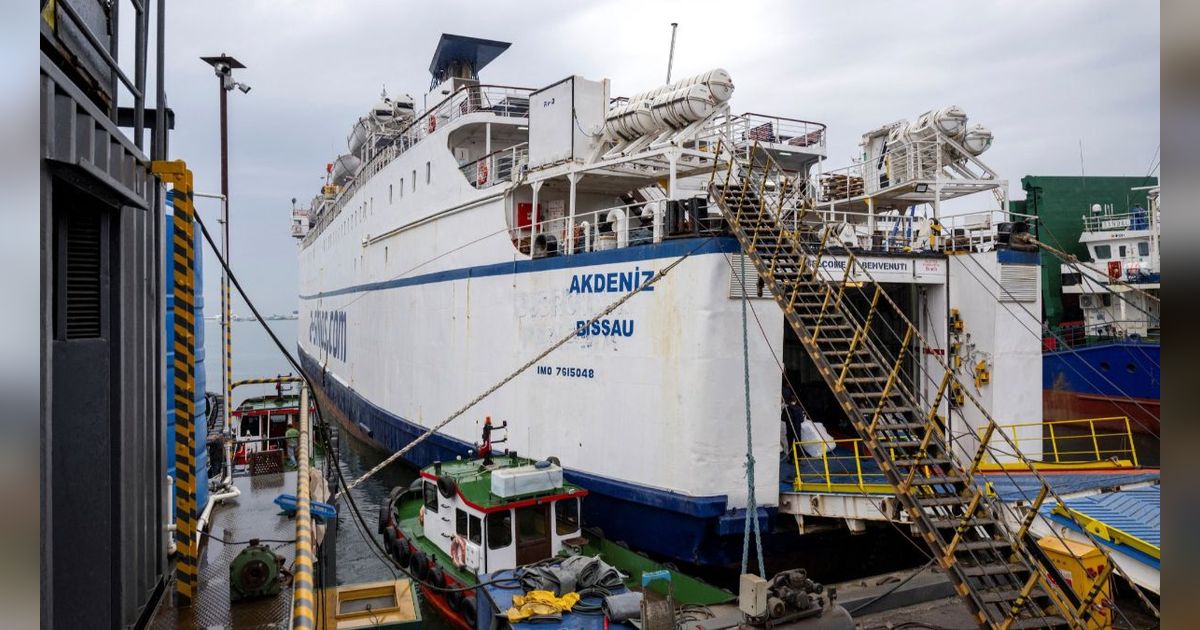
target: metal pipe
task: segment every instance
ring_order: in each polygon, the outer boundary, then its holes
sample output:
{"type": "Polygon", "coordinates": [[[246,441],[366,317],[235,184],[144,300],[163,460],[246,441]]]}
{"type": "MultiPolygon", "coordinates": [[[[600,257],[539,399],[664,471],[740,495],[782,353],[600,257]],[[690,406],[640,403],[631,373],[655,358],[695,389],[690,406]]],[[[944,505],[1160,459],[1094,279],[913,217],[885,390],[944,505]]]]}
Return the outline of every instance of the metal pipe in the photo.
{"type": "Polygon", "coordinates": [[[667,72],[666,83],[670,84],[672,71],[674,51],[675,48],[676,34],[678,23],[674,22],[671,23],[672,31],[667,72]]]}

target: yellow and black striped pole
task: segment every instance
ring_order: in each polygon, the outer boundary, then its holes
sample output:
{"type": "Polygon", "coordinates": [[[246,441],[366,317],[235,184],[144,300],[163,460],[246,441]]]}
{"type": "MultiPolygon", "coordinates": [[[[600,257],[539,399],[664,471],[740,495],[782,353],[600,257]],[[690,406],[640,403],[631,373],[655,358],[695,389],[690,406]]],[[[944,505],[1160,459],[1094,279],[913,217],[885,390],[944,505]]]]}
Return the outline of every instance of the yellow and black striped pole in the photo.
{"type": "Polygon", "coordinates": [[[177,560],[176,565],[176,602],[182,606],[190,605],[195,598],[198,570],[196,536],[197,508],[195,466],[195,366],[196,349],[195,320],[195,274],[193,178],[184,161],[153,161],[151,170],[164,182],[174,186],[174,205],[172,253],[174,335],[174,381],[175,441],[174,445],[176,466],[175,491],[177,560]]]}
{"type": "Polygon", "coordinates": [[[230,389],[245,385],[269,384],[278,383],[299,383],[302,379],[297,376],[284,376],[280,377],[258,378],[243,379],[232,383],[230,389]]]}
{"type": "Polygon", "coordinates": [[[302,385],[300,396],[300,419],[297,458],[298,467],[297,480],[296,543],[295,551],[292,625],[293,629],[316,629],[315,610],[313,532],[311,516],[311,499],[309,479],[309,438],[310,434],[308,404],[309,392],[307,386],[302,385]]]}

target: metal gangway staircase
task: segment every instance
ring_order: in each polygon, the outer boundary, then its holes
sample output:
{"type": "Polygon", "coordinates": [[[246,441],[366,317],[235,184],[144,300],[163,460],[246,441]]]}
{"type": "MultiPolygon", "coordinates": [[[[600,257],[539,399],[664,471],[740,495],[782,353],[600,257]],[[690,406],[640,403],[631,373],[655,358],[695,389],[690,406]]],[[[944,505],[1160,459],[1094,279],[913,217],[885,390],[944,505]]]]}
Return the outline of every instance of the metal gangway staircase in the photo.
{"type": "MultiPolygon", "coordinates": [[[[1086,627],[1102,603],[1098,587],[1082,597],[1072,591],[1038,547],[1029,529],[1048,497],[1062,502],[1035,469],[1042,486],[1024,513],[1006,520],[1002,505],[973,476],[994,434],[1005,437],[986,410],[969,393],[965,393],[989,421],[973,461],[961,462],[950,449],[958,445],[947,439],[941,410],[951,390],[964,391],[954,372],[936,355],[945,374],[935,377],[915,366],[912,356],[930,347],[918,328],[859,263],[851,250],[842,248],[806,197],[801,181],[789,176],[759,144],[738,146],[723,138],[709,185],[710,202],[717,206],[804,347],[883,472],[930,552],[943,568],[981,627],[996,629],[1086,627]],[[822,259],[845,259],[844,268],[822,268],[822,259]],[[929,379],[934,396],[921,396],[920,378],[929,379]]],[[[1104,584],[1116,565],[1109,559],[1107,573],[1095,583],[1104,584]]]]}

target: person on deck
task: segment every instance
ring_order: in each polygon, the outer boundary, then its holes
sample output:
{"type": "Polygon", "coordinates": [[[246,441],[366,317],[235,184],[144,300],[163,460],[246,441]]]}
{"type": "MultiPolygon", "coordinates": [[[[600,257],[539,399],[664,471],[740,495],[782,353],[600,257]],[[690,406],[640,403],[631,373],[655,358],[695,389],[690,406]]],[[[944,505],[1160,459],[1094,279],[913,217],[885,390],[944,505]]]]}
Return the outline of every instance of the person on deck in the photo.
{"type": "Polygon", "coordinates": [[[299,439],[300,433],[294,421],[291,421],[285,433],[285,442],[288,461],[288,465],[294,467],[298,467],[297,456],[299,439]]]}

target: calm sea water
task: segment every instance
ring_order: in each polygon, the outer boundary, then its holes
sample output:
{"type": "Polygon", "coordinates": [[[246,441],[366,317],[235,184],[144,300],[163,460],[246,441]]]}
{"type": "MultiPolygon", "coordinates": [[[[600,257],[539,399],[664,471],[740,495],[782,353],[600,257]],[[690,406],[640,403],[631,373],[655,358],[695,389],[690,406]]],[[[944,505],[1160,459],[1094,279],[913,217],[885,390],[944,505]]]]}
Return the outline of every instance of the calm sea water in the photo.
{"type": "MultiPolygon", "coordinates": [[[[337,569],[339,584],[392,579],[392,571],[372,553],[363,535],[375,536],[379,508],[393,486],[409,484],[416,476],[416,471],[404,464],[393,464],[353,490],[354,499],[369,527],[367,532],[361,533],[354,523],[348,510],[343,509],[339,516],[337,543],[338,552],[337,569]]],[[[295,372],[257,321],[232,323],[233,380],[267,377],[295,372]]],[[[343,476],[349,481],[381,462],[385,455],[348,435],[342,435],[338,441],[339,459],[343,476]]],[[[222,348],[220,324],[216,321],[205,320],[205,370],[207,390],[215,393],[221,389],[221,360],[222,348]]],[[[295,356],[298,323],[295,319],[267,322],[287,349],[295,356]]],[[[235,404],[250,396],[274,392],[274,385],[239,387],[233,394],[235,404]]]]}

